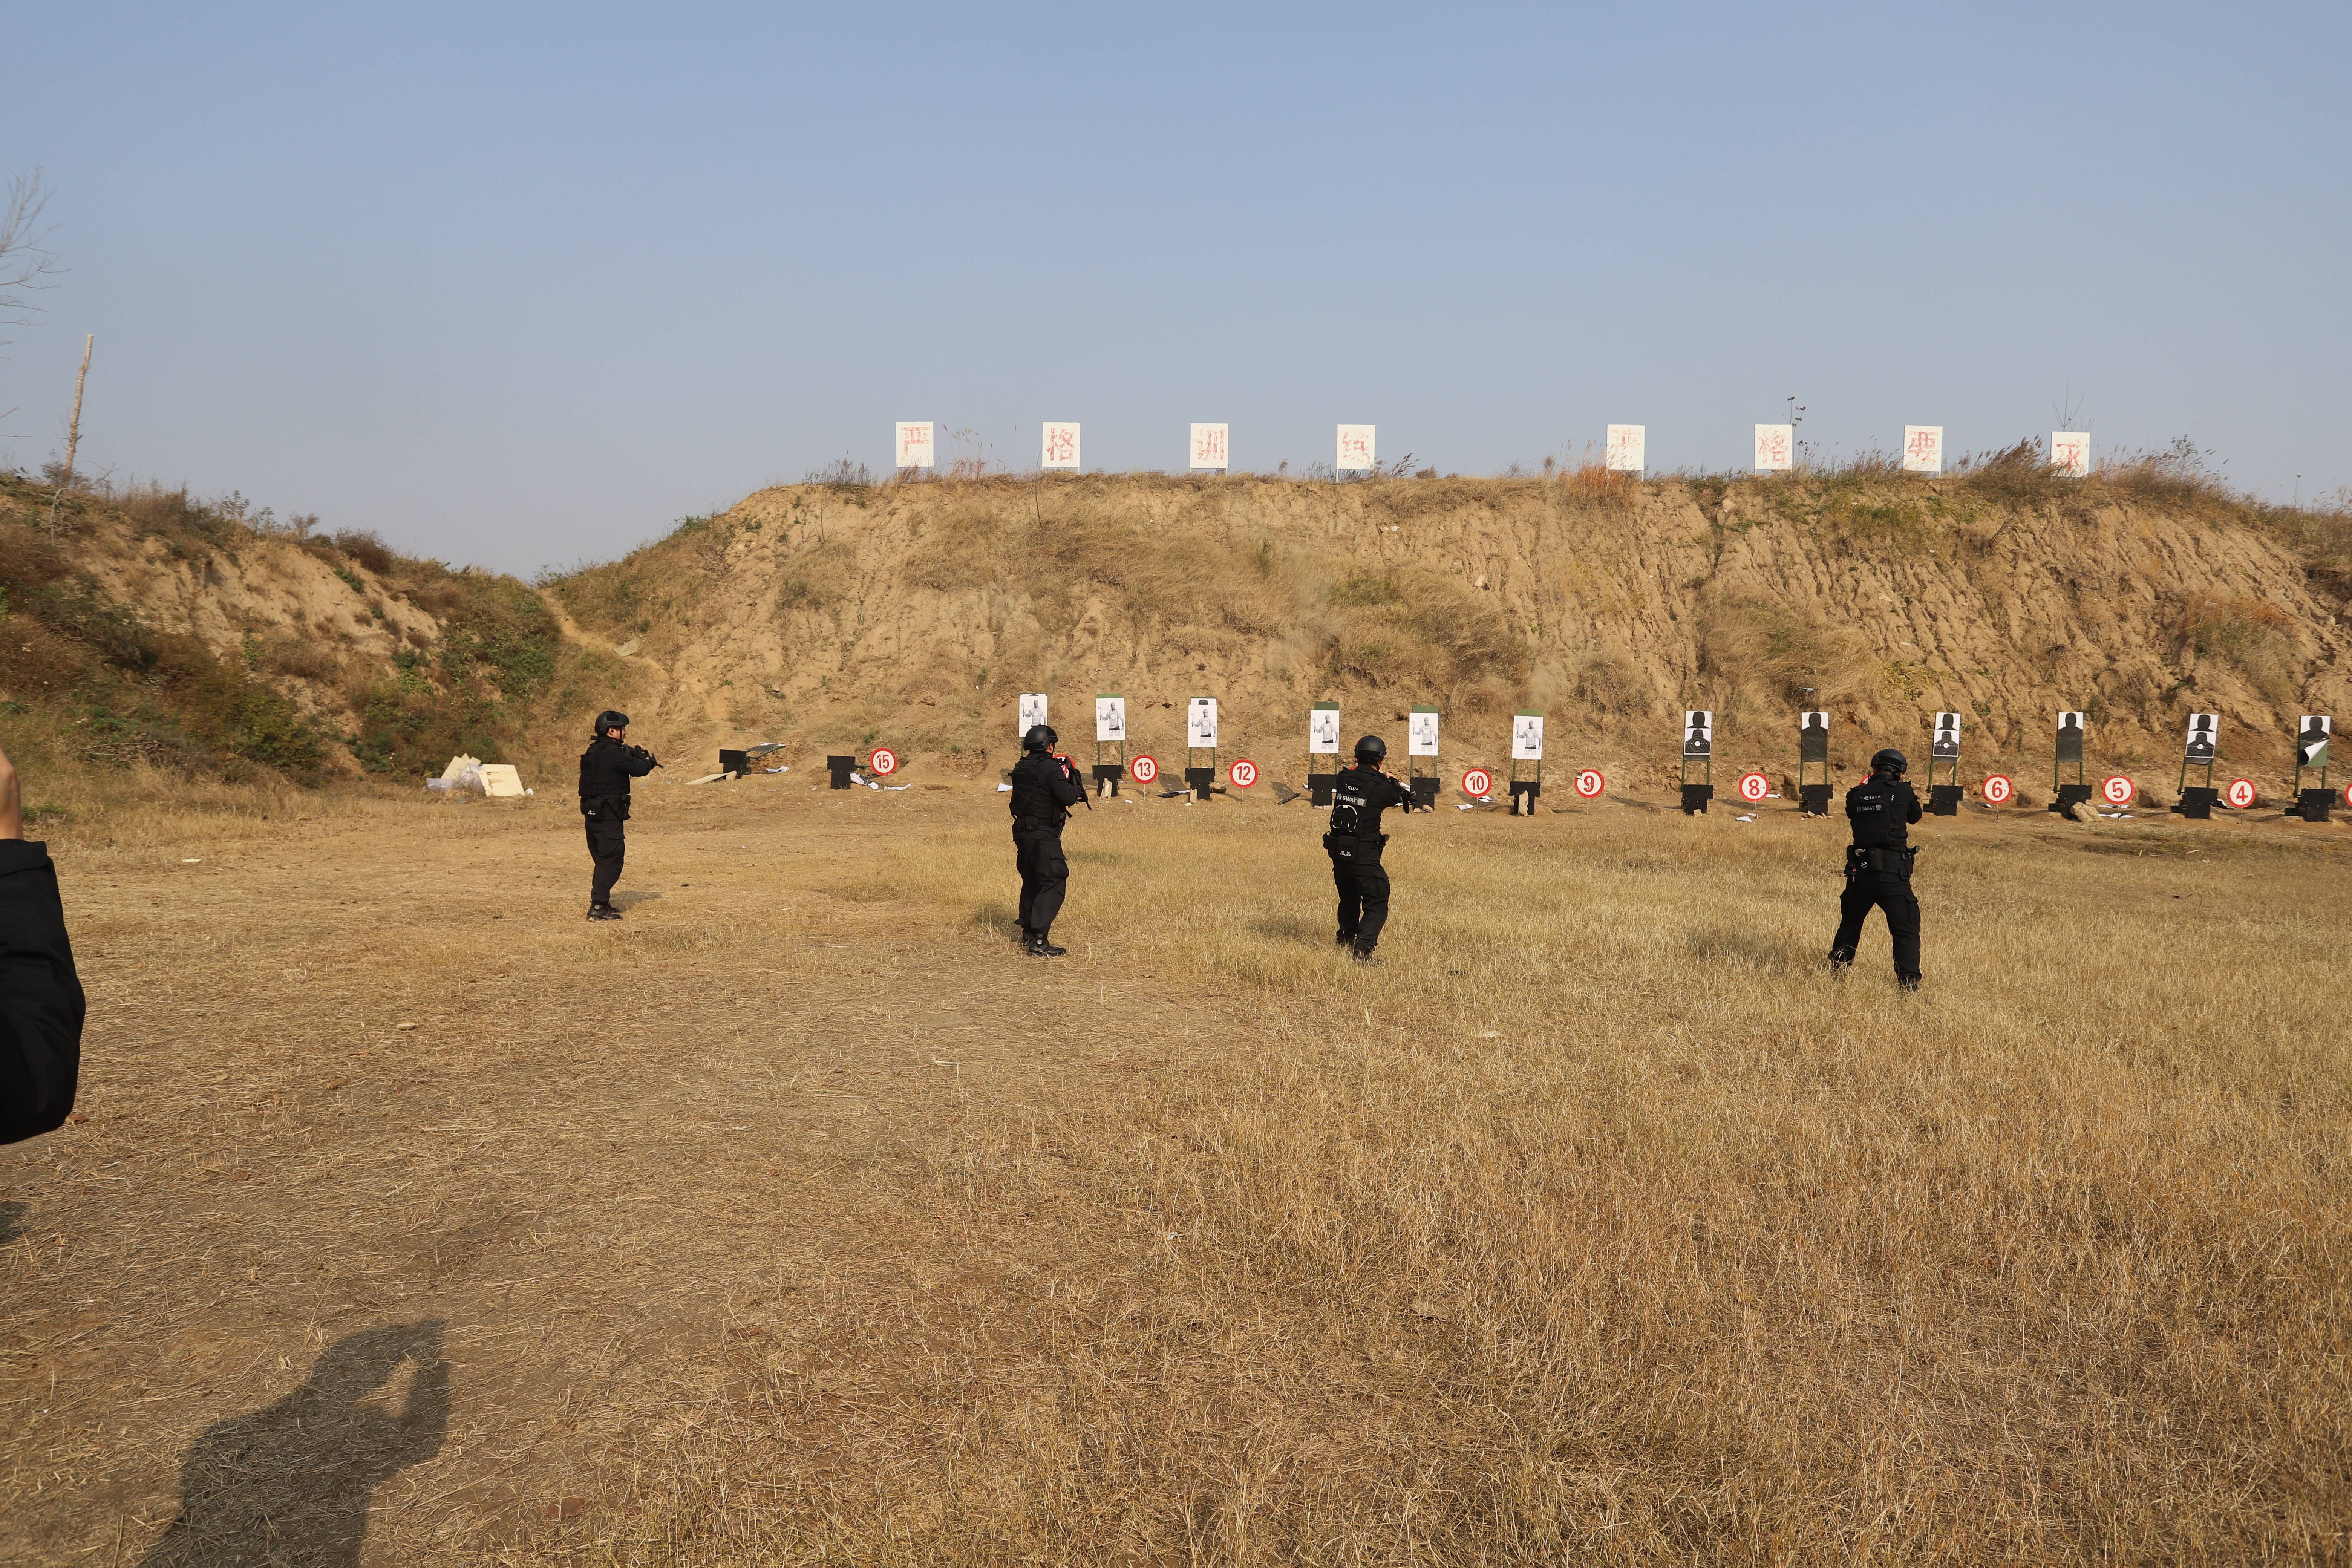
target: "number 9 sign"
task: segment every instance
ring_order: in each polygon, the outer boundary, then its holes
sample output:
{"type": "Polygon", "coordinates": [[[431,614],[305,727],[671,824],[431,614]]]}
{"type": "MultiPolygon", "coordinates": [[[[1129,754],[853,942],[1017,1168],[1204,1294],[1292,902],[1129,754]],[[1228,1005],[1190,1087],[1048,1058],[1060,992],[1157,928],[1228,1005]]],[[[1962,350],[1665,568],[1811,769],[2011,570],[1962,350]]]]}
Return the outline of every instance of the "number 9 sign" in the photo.
{"type": "Polygon", "coordinates": [[[2108,775],[2100,785],[2101,797],[2110,805],[2120,807],[2129,805],[2136,795],[2136,784],[2126,775],[2108,775]]]}
{"type": "Polygon", "coordinates": [[[868,765],[871,772],[879,776],[887,776],[894,773],[899,764],[895,752],[889,749],[877,747],[871,753],[868,760],[868,765]]]}
{"type": "Polygon", "coordinates": [[[1136,756],[1129,764],[1129,772],[1137,783],[1148,785],[1156,779],[1159,769],[1155,759],[1148,753],[1136,756]]]}
{"type": "Polygon", "coordinates": [[[1259,775],[1255,763],[1247,759],[1236,759],[1229,768],[1229,781],[1234,787],[1248,788],[1254,784],[1259,775]]]}
{"type": "Polygon", "coordinates": [[[1769,781],[1766,775],[1758,772],[1751,772],[1740,777],[1737,788],[1742,800],[1751,805],[1759,804],[1769,797],[1769,781]]]}
{"type": "Polygon", "coordinates": [[[2231,780],[2226,788],[2225,798],[2230,808],[2242,810],[2252,807],[2259,796],[2253,781],[2242,777],[2231,780]]]}
{"type": "Polygon", "coordinates": [[[2008,776],[1997,774],[1988,775],[1980,786],[1981,796],[1988,805],[1997,806],[2008,804],[2014,793],[2014,787],[2008,776]]]}
{"type": "Polygon", "coordinates": [[[1574,792],[1580,798],[1591,799],[1599,797],[1605,790],[1605,778],[1599,770],[1588,768],[1579,771],[1573,782],[1574,792]]]}

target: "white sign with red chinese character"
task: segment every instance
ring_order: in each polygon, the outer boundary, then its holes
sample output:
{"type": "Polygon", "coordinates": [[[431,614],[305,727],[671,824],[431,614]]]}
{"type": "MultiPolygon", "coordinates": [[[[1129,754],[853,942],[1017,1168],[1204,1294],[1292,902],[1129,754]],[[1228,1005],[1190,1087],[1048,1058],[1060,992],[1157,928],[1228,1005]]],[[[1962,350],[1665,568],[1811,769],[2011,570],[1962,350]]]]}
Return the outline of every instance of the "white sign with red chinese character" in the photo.
{"type": "Polygon", "coordinates": [[[1606,426],[1606,468],[1614,471],[1643,472],[1645,468],[1645,426],[1638,425],[1612,425],[1606,426]]]}
{"type": "Polygon", "coordinates": [[[2056,431],[2051,435],[2050,461],[2053,466],[2069,477],[2081,478],[2089,476],[2091,464],[2090,435],[2086,432],[2071,432],[2056,431]]]}
{"type": "Polygon", "coordinates": [[[1941,472],[1943,462],[1943,426],[1906,426],[1904,432],[1903,468],[1907,471],[1934,474],[1941,472]]]}
{"type": "Polygon", "coordinates": [[[929,468],[934,466],[934,425],[930,422],[898,422],[895,426],[896,437],[897,467],[929,468]]]}
{"type": "Polygon", "coordinates": [[[1793,459],[1793,424],[1760,425],[1754,426],[1754,470],[1760,472],[1790,470],[1793,459]]]}
{"type": "Polygon", "coordinates": [[[1080,467],[1080,424],[1074,422],[1047,422],[1043,426],[1041,468],[1075,469],[1080,467]]]}
{"type": "Polygon", "coordinates": [[[1337,427],[1337,454],[1334,467],[1339,472],[1369,471],[1376,468],[1375,447],[1375,426],[1371,425],[1341,425],[1337,427]]]}
{"type": "Polygon", "coordinates": [[[1190,468],[1223,470],[1228,468],[1228,425],[1223,423],[1194,423],[1191,426],[1190,448],[1190,468]]]}

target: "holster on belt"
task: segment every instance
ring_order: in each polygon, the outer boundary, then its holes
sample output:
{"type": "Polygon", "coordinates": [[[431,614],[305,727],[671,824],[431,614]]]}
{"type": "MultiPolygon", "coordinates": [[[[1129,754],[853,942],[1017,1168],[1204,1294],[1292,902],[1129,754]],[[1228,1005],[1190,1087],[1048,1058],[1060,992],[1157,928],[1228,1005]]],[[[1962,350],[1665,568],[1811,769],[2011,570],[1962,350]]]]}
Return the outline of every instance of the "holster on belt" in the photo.
{"type": "Polygon", "coordinates": [[[1847,874],[1893,874],[1907,879],[1911,874],[1917,851],[1916,847],[1893,847],[1857,846],[1848,846],[1846,866],[1847,874]]]}
{"type": "Polygon", "coordinates": [[[1324,847],[1334,860],[1363,865],[1378,865],[1390,835],[1382,834],[1372,839],[1328,832],[1323,838],[1324,847]]]}

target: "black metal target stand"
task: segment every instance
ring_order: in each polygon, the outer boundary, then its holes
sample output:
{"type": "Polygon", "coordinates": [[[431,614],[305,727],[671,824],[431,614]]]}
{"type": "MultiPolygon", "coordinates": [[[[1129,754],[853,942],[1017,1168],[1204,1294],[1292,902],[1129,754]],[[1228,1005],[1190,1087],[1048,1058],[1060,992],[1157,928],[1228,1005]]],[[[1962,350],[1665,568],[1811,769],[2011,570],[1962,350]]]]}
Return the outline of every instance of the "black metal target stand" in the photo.
{"type": "Polygon", "coordinates": [[[1956,816],[1964,793],[1959,780],[1961,720],[1958,711],[1940,711],[1936,714],[1928,761],[1927,777],[1930,815],[1956,816]],[[1937,782],[1939,765],[1948,769],[1948,776],[1943,783],[1937,782]]]}
{"type": "Polygon", "coordinates": [[[2328,783],[2329,752],[2332,737],[2332,717],[2325,715],[2303,715],[2296,740],[2295,801],[2292,813],[2306,822],[2330,821],[2334,796],[2328,783]],[[2317,787],[2309,787],[2305,782],[2307,770],[2316,772],[2317,787]]]}
{"type": "Polygon", "coordinates": [[[1801,814],[1814,816],[1827,816],[1832,791],[1829,776],[1829,716],[1826,711],[1801,711],[1800,716],[1799,797],[1801,814]]]}
{"type": "Polygon", "coordinates": [[[1685,735],[1682,750],[1680,790],[1681,809],[1686,816],[1706,813],[1714,793],[1712,782],[1713,736],[1714,722],[1712,710],[1685,710],[1685,735]],[[1702,775],[1696,783],[1690,776],[1696,763],[1702,775]]]}
{"type": "Polygon", "coordinates": [[[2221,795],[2211,780],[2218,759],[2218,714],[2190,713],[2182,762],[2177,784],[2179,798],[2172,811],[2187,819],[2209,820],[2221,795]],[[2189,786],[2187,774],[2194,769],[2202,772],[2200,785],[2189,786]]]}
{"type": "Polygon", "coordinates": [[[2054,797],[2048,810],[2063,816],[2071,816],[2073,805],[2091,800],[2092,789],[2084,776],[2084,750],[2086,717],[2083,711],[2068,710],[2060,712],[2054,744],[2053,786],[2054,797]],[[2070,784],[2066,778],[2066,770],[2070,763],[2074,776],[2070,784]]]}

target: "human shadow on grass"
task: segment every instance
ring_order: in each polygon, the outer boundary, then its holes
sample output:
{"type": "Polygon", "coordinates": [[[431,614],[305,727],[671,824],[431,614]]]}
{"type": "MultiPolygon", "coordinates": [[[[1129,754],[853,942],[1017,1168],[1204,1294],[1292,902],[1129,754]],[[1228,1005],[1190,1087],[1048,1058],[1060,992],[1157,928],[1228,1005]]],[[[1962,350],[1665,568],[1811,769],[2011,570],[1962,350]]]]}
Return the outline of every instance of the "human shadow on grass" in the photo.
{"type": "Polygon", "coordinates": [[[0,1203],[0,1245],[5,1245],[15,1240],[23,1234],[23,1221],[29,1206],[22,1201],[10,1200],[0,1203]]]}
{"type": "Polygon", "coordinates": [[[659,899],[661,895],[658,891],[616,890],[612,896],[612,904],[616,910],[625,912],[643,903],[659,899]]]}
{"type": "Polygon", "coordinates": [[[338,1342],[320,1355],[303,1384],[271,1406],[215,1424],[193,1442],[181,1468],[181,1512],[142,1563],[147,1568],[358,1568],[373,1491],[401,1470],[436,1457],[445,1442],[449,1404],[448,1371],[441,1357],[442,1321],[429,1320],[366,1330],[338,1342]],[[406,1364],[414,1369],[405,1396],[396,1412],[376,1398],[406,1364]]]}
{"type": "Polygon", "coordinates": [[[1788,973],[1821,965],[1822,955],[1790,939],[1731,928],[1711,927],[1688,931],[1684,939],[1686,952],[1692,959],[1774,974],[1788,973]]]}

